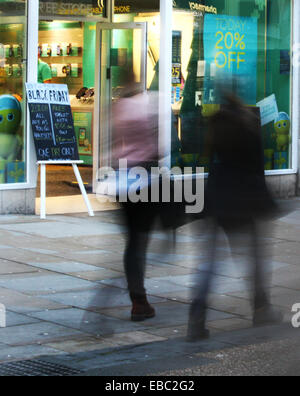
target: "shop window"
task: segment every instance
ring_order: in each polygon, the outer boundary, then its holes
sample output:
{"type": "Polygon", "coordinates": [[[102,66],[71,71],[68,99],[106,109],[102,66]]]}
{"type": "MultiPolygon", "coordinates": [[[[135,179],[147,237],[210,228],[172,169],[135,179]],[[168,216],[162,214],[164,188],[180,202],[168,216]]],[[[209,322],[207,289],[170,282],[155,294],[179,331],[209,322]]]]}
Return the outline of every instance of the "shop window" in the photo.
{"type": "Polygon", "coordinates": [[[291,0],[220,0],[200,1],[174,0],[173,5],[173,56],[172,79],[172,165],[193,167],[202,166],[208,171],[209,161],[205,154],[205,145],[207,130],[207,118],[221,107],[221,100],[216,87],[226,83],[226,87],[232,89],[247,105],[260,107],[262,131],[266,170],[279,170],[291,168],[292,147],[291,142],[291,109],[290,96],[291,74],[291,0]]]}
{"type": "Polygon", "coordinates": [[[26,156],[25,109],[25,97],[23,88],[26,77],[26,65],[24,61],[26,57],[26,10],[27,2],[8,1],[4,2],[0,2],[0,12],[1,16],[0,21],[0,185],[8,185],[26,182],[26,165],[25,160],[26,156]]]}

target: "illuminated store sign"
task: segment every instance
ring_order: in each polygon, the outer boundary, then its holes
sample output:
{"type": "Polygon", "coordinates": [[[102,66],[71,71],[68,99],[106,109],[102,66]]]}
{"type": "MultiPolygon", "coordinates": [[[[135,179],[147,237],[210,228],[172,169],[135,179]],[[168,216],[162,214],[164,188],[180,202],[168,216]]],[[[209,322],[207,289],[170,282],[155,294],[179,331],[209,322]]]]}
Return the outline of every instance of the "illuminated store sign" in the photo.
{"type": "Polygon", "coordinates": [[[152,12],[159,12],[160,8],[160,5],[159,0],[149,0],[145,1],[137,0],[115,0],[115,6],[114,10],[115,14],[133,13],[152,12]]]}
{"type": "Polygon", "coordinates": [[[131,8],[130,5],[123,5],[121,6],[115,6],[114,8],[114,12],[117,14],[129,13],[131,12],[131,8]]]}
{"type": "Polygon", "coordinates": [[[206,13],[217,14],[218,12],[216,7],[208,5],[202,4],[202,1],[198,1],[178,0],[173,0],[173,7],[178,9],[191,10],[193,11],[206,13]]]}
{"type": "Polygon", "coordinates": [[[58,1],[46,1],[40,0],[40,4],[39,8],[41,16],[94,16],[101,16],[105,15],[106,4],[107,0],[82,0],[70,2],[58,1]]]}

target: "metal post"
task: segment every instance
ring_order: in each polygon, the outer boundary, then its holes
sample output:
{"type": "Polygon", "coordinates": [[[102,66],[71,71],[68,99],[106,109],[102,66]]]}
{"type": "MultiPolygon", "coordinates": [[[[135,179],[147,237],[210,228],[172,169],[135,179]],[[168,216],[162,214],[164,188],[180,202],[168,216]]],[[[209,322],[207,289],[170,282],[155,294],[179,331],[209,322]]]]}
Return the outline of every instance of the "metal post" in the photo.
{"type": "Polygon", "coordinates": [[[173,4],[172,0],[160,0],[160,42],[159,87],[159,145],[160,165],[162,166],[171,167],[171,92],[172,80],[171,76],[172,64],[172,22],[173,4]]]}
{"type": "Polygon", "coordinates": [[[40,192],[41,196],[40,209],[40,218],[42,219],[46,219],[46,166],[45,164],[41,164],[40,167],[40,192]]]}

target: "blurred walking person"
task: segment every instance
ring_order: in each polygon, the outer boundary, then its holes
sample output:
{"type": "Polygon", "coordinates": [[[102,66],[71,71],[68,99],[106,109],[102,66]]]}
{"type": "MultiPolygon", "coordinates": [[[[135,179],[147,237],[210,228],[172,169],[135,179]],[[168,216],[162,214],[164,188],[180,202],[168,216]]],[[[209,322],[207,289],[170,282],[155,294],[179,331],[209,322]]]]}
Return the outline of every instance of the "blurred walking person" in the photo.
{"type": "MultiPolygon", "coordinates": [[[[127,73],[128,81],[121,92],[120,98],[114,103],[112,116],[113,130],[112,148],[114,168],[118,170],[120,176],[124,170],[119,168],[120,160],[126,160],[128,168],[127,172],[134,167],[141,167],[147,171],[148,176],[142,183],[147,191],[148,201],[131,202],[129,196],[127,202],[121,202],[128,231],[127,242],[124,258],[124,265],[128,288],[132,304],[131,321],[141,321],[155,317],[155,309],[149,304],[146,293],[145,286],[146,255],[151,232],[156,221],[160,221],[164,229],[173,228],[180,217],[179,211],[183,211],[183,205],[168,203],[163,203],[160,198],[158,202],[151,202],[151,194],[152,180],[150,175],[152,167],[158,167],[159,158],[158,149],[158,92],[143,92],[138,84],[134,82],[134,74],[127,73]]],[[[125,192],[127,195],[131,180],[127,180],[125,192]]],[[[125,191],[118,190],[119,197],[125,191]]]]}
{"type": "Polygon", "coordinates": [[[209,218],[210,229],[209,254],[209,268],[204,272],[199,273],[199,278],[190,310],[187,337],[187,341],[195,341],[209,337],[209,332],[206,328],[206,315],[208,294],[211,290],[212,279],[217,265],[216,258],[217,237],[219,228],[223,229],[229,240],[232,250],[236,245],[236,236],[246,235],[248,239],[247,247],[251,261],[250,267],[253,284],[253,321],[254,325],[277,322],[281,320],[281,315],[270,308],[270,298],[268,294],[268,278],[261,258],[260,227],[260,220],[276,211],[276,206],[268,190],[265,182],[263,149],[259,113],[259,109],[244,106],[237,97],[232,94],[227,94],[219,112],[212,116],[209,122],[208,148],[210,159],[210,170],[206,194],[206,212],[209,218]]]}

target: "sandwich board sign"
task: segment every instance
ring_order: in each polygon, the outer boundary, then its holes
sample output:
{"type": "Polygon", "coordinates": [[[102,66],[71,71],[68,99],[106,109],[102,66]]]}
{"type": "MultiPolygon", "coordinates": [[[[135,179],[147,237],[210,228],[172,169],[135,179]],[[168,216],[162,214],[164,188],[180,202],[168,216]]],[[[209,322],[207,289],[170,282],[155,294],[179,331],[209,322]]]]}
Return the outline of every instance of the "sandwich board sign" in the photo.
{"type": "Polygon", "coordinates": [[[46,218],[46,211],[45,207],[46,197],[46,165],[55,164],[72,164],[77,180],[90,215],[93,216],[93,212],[86,193],[77,165],[83,163],[79,157],[77,141],[75,133],[68,89],[67,85],[59,84],[44,84],[26,83],[26,87],[27,101],[30,115],[31,125],[38,163],[41,167],[41,218],[46,218]]]}
{"type": "Polygon", "coordinates": [[[36,152],[38,161],[79,161],[78,148],[75,133],[67,85],[51,84],[34,84],[26,83],[27,99],[30,113],[31,123],[36,152]]]}

